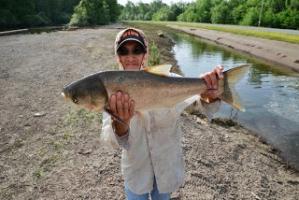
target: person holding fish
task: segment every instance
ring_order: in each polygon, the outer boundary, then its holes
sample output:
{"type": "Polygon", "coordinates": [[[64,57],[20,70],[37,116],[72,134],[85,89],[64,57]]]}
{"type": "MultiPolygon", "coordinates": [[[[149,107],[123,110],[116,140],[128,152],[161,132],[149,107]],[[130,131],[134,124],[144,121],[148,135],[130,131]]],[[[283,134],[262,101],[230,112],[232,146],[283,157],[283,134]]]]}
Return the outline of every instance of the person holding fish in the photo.
{"type": "Polygon", "coordinates": [[[181,141],[181,130],[179,124],[180,114],[190,105],[200,98],[199,104],[209,117],[210,111],[219,106],[218,98],[239,110],[245,111],[240,102],[237,93],[234,89],[235,84],[247,73],[250,65],[241,65],[223,72],[223,66],[217,66],[213,71],[209,72],[198,78],[182,77],[170,72],[171,65],[165,65],[146,67],[148,55],[148,44],[142,31],[134,28],[130,28],[122,31],[117,35],[115,43],[115,52],[120,70],[98,72],[66,85],[61,93],[64,98],[79,106],[98,112],[104,111],[103,118],[101,139],[107,144],[117,147],[123,147],[121,170],[124,176],[125,188],[127,199],[148,199],[150,195],[153,200],[170,199],[170,193],[176,191],[184,182],[184,165],[181,141]]]}
{"type": "MultiPolygon", "coordinates": [[[[170,108],[168,107],[143,111],[136,110],[136,103],[130,94],[120,90],[110,95],[108,102],[110,115],[104,113],[101,139],[110,144],[122,147],[122,165],[121,170],[124,177],[126,198],[129,200],[134,199],[138,200],[147,199],[159,200],[170,199],[170,193],[175,191],[183,184],[184,178],[184,165],[181,141],[181,131],[179,127],[179,117],[186,107],[190,105],[198,99],[199,95],[188,98],[170,108]]],[[[130,71],[144,70],[147,64],[148,52],[148,43],[143,32],[141,30],[133,28],[128,28],[118,33],[115,43],[115,54],[121,70],[130,71]]],[[[220,94],[218,90],[218,81],[223,79],[223,66],[217,66],[214,70],[205,74],[201,77],[205,82],[207,90],[200,95],[203,109],[207,109],[207,107],[218,107],[219,103],[218,98],[220,94]],[[203,102],[214,102],[210,104],[203,102]]],[[[178,75],[168,72],[163,71],[164,76],[177,77],[178,75]]],[[[154,93],[153,98],[160,99],[154,93]]],[[[153,73],[161,74],[162,72],[157,71],[153,73]]],[[[159,91],[159,86],[155,89],[159,91]]]]}

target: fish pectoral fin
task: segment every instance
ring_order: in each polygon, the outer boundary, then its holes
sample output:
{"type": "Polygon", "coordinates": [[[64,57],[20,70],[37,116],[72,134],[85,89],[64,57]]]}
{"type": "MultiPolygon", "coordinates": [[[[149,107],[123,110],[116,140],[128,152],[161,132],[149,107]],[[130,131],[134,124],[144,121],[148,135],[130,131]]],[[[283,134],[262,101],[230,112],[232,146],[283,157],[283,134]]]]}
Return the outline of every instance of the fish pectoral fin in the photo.
{"type": "Polygon", "coordinates": [[[169,73],[172,67],[172,65],[170,64],[162,64],[164,65],[151,66],[144,68],[144,72],[145,71],[149,73],[156,74],[156,75],[169,76],[169,73]]]}
{"type": "Polygon", "coordinates": [[[105,112],[106,112],[114,118],[115,120],[128,127],[128,133],[130,129],[130,126],[120,118],[113,113],[109,108],[106,107],[104,108],[105,112]]]}

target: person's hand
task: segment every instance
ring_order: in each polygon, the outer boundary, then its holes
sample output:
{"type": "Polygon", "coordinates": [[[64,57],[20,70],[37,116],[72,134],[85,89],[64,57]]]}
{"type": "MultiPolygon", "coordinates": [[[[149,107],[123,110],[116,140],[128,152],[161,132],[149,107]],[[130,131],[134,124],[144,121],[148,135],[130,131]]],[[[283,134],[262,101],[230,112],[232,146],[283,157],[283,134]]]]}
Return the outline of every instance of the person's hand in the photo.
{"type": "Polygon", "coordinates": [[[221,65],[217,65],[215,69],[213,71],[205,73],[206,74],[201,75],[201,79],[202,77],[205,81],[207,86],[207,90],[203,93],[201,94],[201,98],[205,101],[209,103],[209,102],[213,102],[214,100],[218,99],[221,93],[219,93],[218,87],[218,83],[220,79],[223,79],[223,66],[221,65]]]}
{"type": "Polygon", "coordinates": [[[131,118],[133,117],[135,110],[135,105],[134,100],[130,99],[129,95],[120,91],[119,90],[116,94],[112,94],[109,100],[109,107],[111,111],[114,115],[118,117],[124,122],[128,125],[127,126],[124,124],[118,121],[113,117],[112,118],[115,128],[115,130],[116,134],[120,136],[125,134],[128,130],[131,118]]]}

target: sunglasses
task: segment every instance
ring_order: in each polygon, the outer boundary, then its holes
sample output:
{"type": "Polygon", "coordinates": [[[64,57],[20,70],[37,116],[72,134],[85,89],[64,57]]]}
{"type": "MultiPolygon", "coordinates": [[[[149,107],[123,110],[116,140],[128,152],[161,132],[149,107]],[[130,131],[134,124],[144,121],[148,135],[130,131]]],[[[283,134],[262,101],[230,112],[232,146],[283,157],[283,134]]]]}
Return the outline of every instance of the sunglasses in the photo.
{"type": "Polygon", "coordinates": [[[123,46],[121,47],[117,50],[117,54],[121,56],[134,55],[140,55],[146,53],[146,50],[140,45],[136,46],[131,52],[130,50],[123,46]]]}

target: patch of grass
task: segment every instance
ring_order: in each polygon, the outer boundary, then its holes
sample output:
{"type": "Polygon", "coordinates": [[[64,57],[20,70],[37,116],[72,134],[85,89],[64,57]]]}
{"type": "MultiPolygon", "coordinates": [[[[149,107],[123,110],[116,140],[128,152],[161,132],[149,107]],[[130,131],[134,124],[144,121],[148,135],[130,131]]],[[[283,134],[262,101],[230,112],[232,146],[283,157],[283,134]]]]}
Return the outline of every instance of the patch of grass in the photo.
{"type": "Polygon", "coordinates": [[[58,141],[53,141],[52,144],[55,150],[58,151],[63,148],[64,144],[62,142],[58,141]]]}
{"type": "Polygon", "coordinates": [[[46,172],[48,172],[54,167],[56,162],[59,160],[60,156],[58,154],[54,154],[49,157],[45,159],[41,162],[37,168],[33,173],[33,176],[37,178],[40,178],[44,176],[46,172]]]}
{"type": "Polygon", "coordinates": [[[56,164],[59,160],[63,160],[63,154],[67,145],[71,143],[71,140],[74,136],[71,130],[67,130],[70,128],[67,128],[63,134],[59,135],[57,135],[48,142],[47,143],[49,146],[39,149],[37,152],[38,155],[42,160],[33,173],[33,177],[38,178],[44,177],[46,173],[52,170],[57,164],[56,164]]]}
{"type": "Polygon", "coordinates": [[[37,155],[40,157],[44,157],[42,156],[46,155],[47,152],[45,148],[41,148],[37,151],[37,155]]]}
{"type": "Polygon", "coordinates": [[[156,42],[152,42],[151,44],[150,42],[149,51],[150,51],[149,56],[150,54],[149,61],[149,66],[154,66],[160,64],[160,53],[158,48],[156,44],[154,43],[156,42]]]}
{"type": "Polygon", "coordinates": [[[67,130],[65,133],[64,131],[63,138],[65,141],[69,142],[72,137],[74,137],[74,135],[72,134],[73,133],[67,130]]]}
{"type": "Polygon", "coordinates": [[[231,119],[215,118],[213,120],[212,118],[212,123],[215,123],[216,124],[227,128],[235,126],[240,126],[239,124],[231,119]]]}
{"type": "Polygon", "coordinates": [[[182,27],[182,26],[187,27],[200,28],[225,32],[237,34],[241,35],[250,36],[268,39],[282,41],[286,42],[299,44],[299,35],[290,34],[279,32],[272,32],[265,30],[250,30],[236,27],[230,26],[227,27],[214,24],[191,23],[189,22],[158,22],[138,21],[140,22],[134,21],[134,23],[150,23],[160,25],[174,25],[182,27]]]}
{"type": "Polygon", "coordinates": [[[38,168],[33,172],[33,176],[37,178],[42,178],[40,177],[44,176],[44,173],[42,168],[38,168]]]}
{"type": "Polygon", "coordinates": [[[65,132],[57,138],[56,138],[49,143],[54,150],[59,153],[61,153],[61,152],[65,146],[71,142],[71,140],[74,136],[70,130],[65,130],[65,132]]]}
{"type": "Polygon", "coordinates": [[[42,171],[50,171],[50,169],[54,167],[56,162],[59,160],[60,156],[61,155],[59,155],[55,153],[56,154],[51,155],[50,157],[43,160],[40,164],[40,168],[41,168],[45,169],[42,171]]]}
{"type": "Polygon", "coordinates": [[[98,113],[86,111],[85,109],[81,109],[77,110],[70,110],[68,114],[66,116],[64,121],[65,125],[72,127],[75,127],[87,125],[87,126],[91,124],[92,122],[96,121],[97,123],[101,123],[102,119],[102,113],[98,113]]]}

